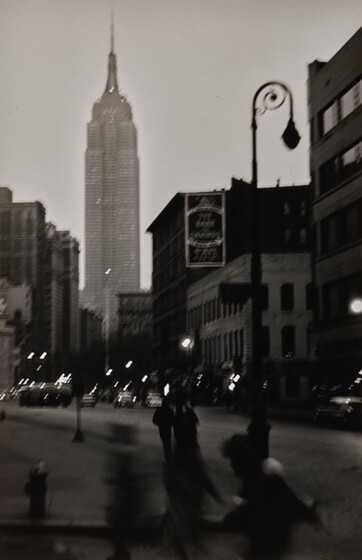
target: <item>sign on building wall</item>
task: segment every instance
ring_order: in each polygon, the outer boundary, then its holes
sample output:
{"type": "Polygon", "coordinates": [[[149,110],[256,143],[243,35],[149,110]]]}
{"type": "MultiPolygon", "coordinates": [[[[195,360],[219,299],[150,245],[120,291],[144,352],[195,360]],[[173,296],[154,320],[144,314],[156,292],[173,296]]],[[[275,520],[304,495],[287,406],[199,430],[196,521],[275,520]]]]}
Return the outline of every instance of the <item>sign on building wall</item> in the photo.
{"type": "Polygon", "coordinates": [[[186,194],[185,209],[186,261],[186,267],[214,267],[223,266],[225,262],[225,193],[221,192],[217,193],[210,193],[205,192],[199,193],[186,194]]]}

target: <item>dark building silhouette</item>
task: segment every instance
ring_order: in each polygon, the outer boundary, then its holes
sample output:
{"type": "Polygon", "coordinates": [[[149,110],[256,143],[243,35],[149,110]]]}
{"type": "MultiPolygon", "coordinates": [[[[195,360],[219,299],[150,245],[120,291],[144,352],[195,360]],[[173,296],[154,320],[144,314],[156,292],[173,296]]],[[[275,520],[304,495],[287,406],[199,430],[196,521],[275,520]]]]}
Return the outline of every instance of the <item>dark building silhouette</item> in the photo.
{"type": "Polygon", "coordinates": [[[314,61],[309,67],[309,115],[311,135],[310,164],[313,187],[312,217],[313,221],[314,251],[313,269],[316,299],[314,327],[312,335],[312,363],[316,379],[336,383],[349,383],[361,368],[362,350],[362,314],[352,314],[349,305],[356,298],[362,298],[362,56],[362,27],[328,62],[314,61]]]}
{"type": "Polygon", "coordinates": [[[0,278],[6,278],[14,285],[26,283],[32,285],[33,295],[32,324],[31,335],[31,346],[33,350],[44,351],[44,325],[45,291],[45,266],[46,246],[45,207],[39,202],[13,202],[12,191],[6,187],[0,187],[0,278]]]}

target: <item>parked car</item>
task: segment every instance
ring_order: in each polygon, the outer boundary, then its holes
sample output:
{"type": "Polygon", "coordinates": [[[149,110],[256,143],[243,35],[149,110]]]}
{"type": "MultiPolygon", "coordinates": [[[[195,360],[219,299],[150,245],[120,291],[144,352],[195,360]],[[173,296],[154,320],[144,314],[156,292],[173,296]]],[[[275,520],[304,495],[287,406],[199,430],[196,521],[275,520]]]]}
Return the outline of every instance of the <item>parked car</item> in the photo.
{"type": "Polygon", "coordinates": [[[120,392],[119,392],[116,398],[113,403],[114,408],[125,407],[131,408],[135,405],[137,398],[138,397],[134,396],[132,392],[126,391],[122,391],[120,392]]]}
{"type": "Polygon", "coordinates": [[[89,394],[86,394],[82,397],[80,405],[82,407],[95,407],[97,401],[94,395],[89,394]]]}
{"type": "Polygon", "coordinates": [[[161,406],[162,402],[162,397],[160,394],[156,393],[150,392],[147,396],[144,403],[146,407],[154,408],[157,407],[161,406]]]}
{"type": "Polygon", "coordinates": [[[314,414],[314,421],[319,424],[325,424],[328,422],[334,422],[347,427],[362,428],[362,377],[358,377],[349,387],[345,388],[343,386],[331,387],[329,397],[323,402],[316,406],[314,414]]]}

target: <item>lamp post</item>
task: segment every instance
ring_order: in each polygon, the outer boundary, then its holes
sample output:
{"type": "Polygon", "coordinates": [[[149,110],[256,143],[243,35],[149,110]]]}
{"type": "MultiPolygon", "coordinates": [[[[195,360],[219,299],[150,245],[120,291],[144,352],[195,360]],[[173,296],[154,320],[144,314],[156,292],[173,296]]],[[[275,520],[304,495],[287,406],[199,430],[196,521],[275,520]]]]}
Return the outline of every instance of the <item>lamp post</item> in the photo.
{"type": "Polygon", "coordinates": [[[253,98],[252,107],[252,223],[251,283],[252,315],[252,372],[253,378],[252,405],[252,419],[248,429],[250,440],[258,455],[262,458],[268,457],[269,451],[268,443],[270,427],[266,419],[266,409],[264,401],[262,381],[262,324],[261,291],[262,270],[260,248],[260,225],[258,191],[257,132],[257,117],[263,115],[266,111],[278,109],[288,97],[290,106],[289,120],[281,138],[289,149],[296,148],[301,138],[295,127],[293,115],[293,100],[291,92],[284,83],[277,81],[272,81],[264,84],[257,90],[253,98]]]}

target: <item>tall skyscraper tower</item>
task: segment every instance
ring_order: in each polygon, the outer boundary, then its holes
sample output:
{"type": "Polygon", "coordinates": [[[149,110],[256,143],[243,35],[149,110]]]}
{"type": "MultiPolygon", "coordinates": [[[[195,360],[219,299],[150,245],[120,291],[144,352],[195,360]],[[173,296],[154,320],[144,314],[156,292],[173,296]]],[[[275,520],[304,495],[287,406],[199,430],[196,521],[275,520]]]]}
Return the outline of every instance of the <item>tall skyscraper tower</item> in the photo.
{"type": "Polygon", "coordinates": [[[138,290],[140,285],[140,262],[139,203],[139,162],[137,152],[137,132],[132,119],[132,111],[130,105],[118,88],[117,79],[116,56],[114,52],[113,24],[111,34],[111,49],[108,59],[108,76],[105,90],[102,96],[93,106],[92,119],[88,126],[88,132],[86,156],[85,231],[85,286],[82,300],[83,306],[89,307],[105,315],[109,315],[110,325],[115,324],[114,319],[118,303],[116,295],[121,292],[138,290]]]}

